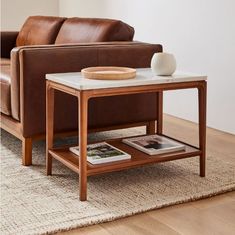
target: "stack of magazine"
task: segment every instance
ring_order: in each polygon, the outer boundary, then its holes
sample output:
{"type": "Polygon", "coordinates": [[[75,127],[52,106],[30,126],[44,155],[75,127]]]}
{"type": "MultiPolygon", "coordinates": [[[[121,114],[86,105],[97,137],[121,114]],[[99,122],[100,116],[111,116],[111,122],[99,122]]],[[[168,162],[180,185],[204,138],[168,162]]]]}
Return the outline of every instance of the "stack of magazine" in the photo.
{"type": "MultiPolygon", "coordinates": [[[[87,161],[93,164],[98,164],[111,162],[115,161],[122,160],[130,159],[131,157],[130,155],[119,149],[105,142],[100,142],[102,143],[91,144],[87,146],[87,161]]],[[[70,147],[70,151],[79,156],[79,147],[77,146],[75,147],[70,147]]]]}
{"type": "Polygon", "coordinates": [[[166,137],[158,135],[149,135],[145,136],[135,137],[124,139],[121,141],[137,149],[150,155],[154,155],[167,153],[186,150],[185,149],[185,145],[182,144],[176,141],[174,141],[166,137]]]}
{"type": "MultiPolygon", "coordinates": [[[[149,155],[156,155],[163,154],[180,151],[185,151],[185,146],[183,144],[163,136],[157,135],[149,135],[145,136],[142,136],[123,139],[122,142],[131,146],[149,155]]],[[[93,164],[98,164],[105,163],[122,160],[130,159],[131,155],[105,142],[100,142],[102,143],[91,144],[87,146],[87,161],[93,164]]],[[[79,147],[77,146],[75,147],[70,147],[70,151],[79,156],[79,147]]]]}

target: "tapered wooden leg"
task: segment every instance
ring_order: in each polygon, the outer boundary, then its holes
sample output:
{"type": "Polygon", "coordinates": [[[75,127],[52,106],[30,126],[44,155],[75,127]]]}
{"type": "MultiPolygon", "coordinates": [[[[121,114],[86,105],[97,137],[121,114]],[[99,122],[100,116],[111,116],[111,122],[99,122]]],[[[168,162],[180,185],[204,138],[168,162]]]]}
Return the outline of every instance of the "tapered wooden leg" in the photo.
{"type": "Polygon", "coordinates": [[[146,133],[149,135],[155,134],[156,132],[156,122],[155,121],[152,121],[148,122],[148,123],[146,127],[146,133]]]}
{"type": "Polygon", "coordinates": [[[52,173],[52,157],[49,152],[50,149],[53,148],[54,122],[54,89],[50,87],[49,82],[47,82],[46,104],[46,173],[47,175],[51,175],[52,173]]]}
{"type": "Polygon", "coordinates": [[[206,165],[206,115],[207,89],[207,83],[203,81],[203,85],[198,88],[198,93],[199,117],[199,147],[202,152],[200,156],[200,175],[201,177],[205,177],[206,165]]]}
{"type": "Polygon", "coordinates": [[[87,137],[88,117],[88,98],[85,92],[81,91],[79,95],[79,103],[78,107],[79,113],[79,160],[79,183],[80,201],[86,201],[87,199],[87,137]]]}
{"type": "Polygon", "coordinates": [[[157,132],[158,134],[162,134],[163,130],[163,92],[157,92],[157,132]]]}
{"type": "Polygon", "coordinates": [[[23,138],[22,141],[22,165],[27,166],[32,165],[32,138],[23,138]]]}

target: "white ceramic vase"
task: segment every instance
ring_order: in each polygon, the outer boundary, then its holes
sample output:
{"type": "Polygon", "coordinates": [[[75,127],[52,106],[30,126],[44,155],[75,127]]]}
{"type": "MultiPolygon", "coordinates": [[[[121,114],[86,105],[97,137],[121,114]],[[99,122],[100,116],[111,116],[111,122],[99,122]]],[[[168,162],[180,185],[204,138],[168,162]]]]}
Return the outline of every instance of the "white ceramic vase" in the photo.
{"type": "Polygon", "coordinates": [[[168,76],[172,75],[175,72],[176,68],[176,62],[175,58],[173,54],[165,53],[155,53],[152,58],[151,63],[151,68],[153,72],[155,75],[164,76],[168,76]]]}

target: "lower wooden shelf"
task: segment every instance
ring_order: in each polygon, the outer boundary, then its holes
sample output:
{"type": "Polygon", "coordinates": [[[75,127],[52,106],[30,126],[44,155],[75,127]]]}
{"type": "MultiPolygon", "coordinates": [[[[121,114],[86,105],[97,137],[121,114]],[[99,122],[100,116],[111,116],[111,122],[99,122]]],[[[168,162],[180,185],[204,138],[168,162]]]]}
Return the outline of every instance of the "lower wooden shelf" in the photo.
{"type": "MultiPolygon", "coordinates": [[[[87,162],[87,176],[93,175],[116,171],[142,166],[144,165],[180,159],[198,156],[202,153],[197,147],[191,146],[185,143],[183,143],[186,147],[184,151],[181,151],[156,155],[151,156],[140,151],[126,144],[122,143],[122,139],[117,139],[113,140],[106,140],[106,142],[130,154],[131,155],[131,159],[112,162],[110,163],[95,164],[91,164],[87,162]]],[[[79,157],[71,152],[69,149],[69,146],[65,147],[62,147],[50,150],[49,151],[52,157],[56,159],[61,162],[69,168],[79,174],[79,157]]]]}

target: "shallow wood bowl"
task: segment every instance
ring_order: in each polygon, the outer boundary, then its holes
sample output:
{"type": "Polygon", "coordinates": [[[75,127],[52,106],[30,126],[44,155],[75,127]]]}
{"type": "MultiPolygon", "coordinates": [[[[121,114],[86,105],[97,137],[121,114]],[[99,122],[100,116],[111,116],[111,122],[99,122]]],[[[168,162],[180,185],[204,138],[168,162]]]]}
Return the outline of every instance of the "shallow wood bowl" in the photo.
{"type": "Polygon", "coordinates": [[[107,80],[115,80],[132,79],[136,77],[136,69],[125,67],[114,67],[108,66],[106,67],[89,67],[81,70],[82,75],[86,78],[90,79],[107,80]]]}

